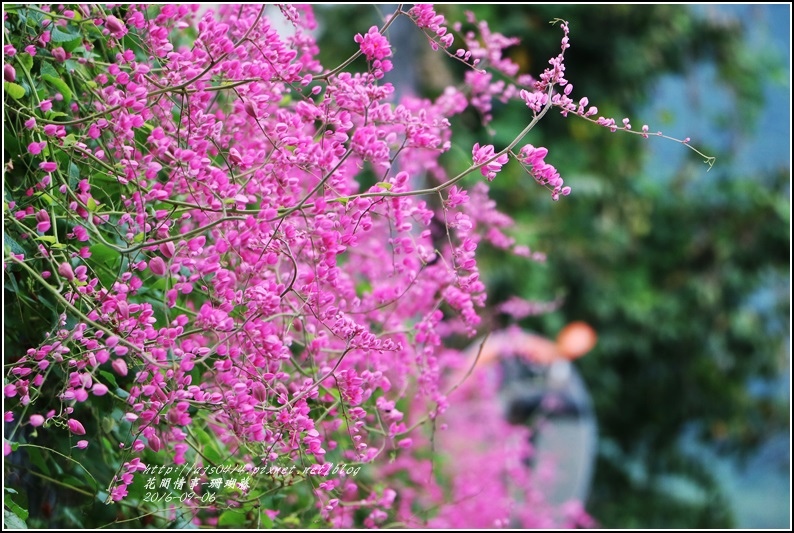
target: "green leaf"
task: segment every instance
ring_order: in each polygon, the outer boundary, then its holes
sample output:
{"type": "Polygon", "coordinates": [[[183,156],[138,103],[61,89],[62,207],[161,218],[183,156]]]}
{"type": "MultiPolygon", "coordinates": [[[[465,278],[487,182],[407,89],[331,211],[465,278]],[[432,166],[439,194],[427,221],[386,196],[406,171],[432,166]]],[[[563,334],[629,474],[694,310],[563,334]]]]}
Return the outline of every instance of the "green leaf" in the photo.
{"type": "Polygon", "coordinates": [[[44,192],[41,192],[36,194],[40,199],[44,200],[47,204],[49,206],[54,205],[55,201],[48,193],[44,192]]]}
{"type": "Polygon", "coordinates": [[[86,262],[96,274],[100,281],[104,287],[110,287],[115,281],[117,277],[117,272],[121,265],[122,257],[119,252],[102,243],[98,243],[90,247],[91,257],[86,260],[86,262]]]}
{"type": "Polygon", "coordinates": [[[29,72],[30,72],[33,66],[33,57],[28,53],[24,52],[17,55],[17,60],[22,68],[29,72]]]}
{"type": "Polygon", "coordinates": [[[14,254],[26,254],[25,250],[16,240],[6,233],[4,231],[3,235],[4,239],[4,247],[9,251],[14,254]]]}
{"type": "Polygon", "coordinates": [[[195,428],[194,431],[197,439],[203,446],[202,452],[209,461],[216,464],[220,464],[222,461],[222,457],[216,448],[216,442],[207,432],[200,428],[195,428]]]}
{"type": "Polygon", "coordinates": [[[70,180],[70,187],[75,188],[77,187],[80,179],[80,170],[77,165],[70,161],[68,169],[68,172],[70,180]]]}
{"type": "Polygon", "coordinates": [[[292,513],[291,515],[287,516],[282,519],[283,524],[288,526],[299,527],[301,524],[301,520],[296,513],[292,513]]]}
{"type": "Polygon", "coordinates": [[[84,67],[74,59],[67,59],[63,65],[66,72],[81,72],[84,76],[86,72],[84,67]]]}
{"type": "MultiPolygon", "coordinates": [[[[91,488],[86,482],[85,480],[82,480],[72,475],[67,475],[60,478],[59,481],[68,485],[72,487],[86,489],[90,490],[91,488]]],[[[78,463],[82,468],[82,464],[78,463]]]]}
{"type": "Polygon", "coordinates": [[[40,27],[44,19],[44,15],[37,11],[25,10],[26,19],[25,24],[30,27],[36,30],[40,31],[40,27]]]}
{"type": "Polygon", "coordinates": [[[52,42],[60,44],[70,42],[75,40],[82,39],[80,35],[71,32],[71,28],[64,29],[59,26],[54,26],[51,32],[50,36],[52,42]]]}
{"type": "Polygon", "coordinates": [[[114,429],[115,425],[115,421],[110,417],[103,417],[101,423],[101,429],[107,433],[109,433],[114,429]]]}
{"type": "Polygon", "coordinates": [[[86,529],[80,517],[75,513],[73,509],[68,506],[64,506],[64,513],[78,528],[82,529],[86,529]]]}
{"type": "Polygon", "coordinates": [[[40,67],[40,72],[42,76],[48,76],[58,78],[59,74],[55,67],[48,61],[43,61],[40,67]]]}
{"type": "Polygon", "coordinates": [[[30,460],[40,471],[48,476],[52,475],[50,470],[46,463],[44,458],[40,449],[32,447],[26,447],[26,451],[30,460]]]}
{"type": "Polygon", "coordinates": [[[12,82],[4,82],[4,90],[8,95],[17,100],[18,100],[25,96],[26,92],[22,86],[12,82]]]}
{"type": "Polygon", "coordinates": [[[272,519],[263,511],[261,511],[259,519],[259,529],[273,529],[274,525],[272,519]]]}
{"type": "Polygon", "coordinates": [[[115,375],[109,372],[100,370],[99,372],[102,377],[110,384],[115,388],[119,387],[116,381],[115,375]]]}
{"type": "MultiPolygon", "coordinates": [[[[23,519],[13,512],[12,512],[4,508],[4,517],[3,524],[4,528],[11,529],[27,529],[27,526],[23,519]]],[[[6,500],[6,504],[13,509],[15,507],[19,508],[9,500],[6,500]]],[[[25,511],[26,516],[28,511],[25,511]]]]}
{"type": "Polygon", "coordinates": [[[72,94],[71,90],[66,82],[62,80],[56,69],[48,62],[44,62],[41,66],[41,76],[43,80],[51,84],[63,97],[65,103],[68,104],[72,101],[72,94]]]}
{"type": "Polygon", "coordinates": [[[245,514],[237,511],[228,510],[223,512],[220,516],[218,520],[218,526],[241,526],[246,523],[246,519],[245,514]]]}
{"type": "Polygon", "coordinates": [[[62,143],[62,148],[69,148],[75,145],[77,141],[77,139],[75,135],[70,133],[65,137],[63,138],[62,143]]]}
{"type": "Polygon", "coordinates": [[[28,513],[27,509],[24,509],[18,505],[15,501],[10,498],[5,500],[5,503],[12,512],[22,520],[28,520],[28,513]]]}

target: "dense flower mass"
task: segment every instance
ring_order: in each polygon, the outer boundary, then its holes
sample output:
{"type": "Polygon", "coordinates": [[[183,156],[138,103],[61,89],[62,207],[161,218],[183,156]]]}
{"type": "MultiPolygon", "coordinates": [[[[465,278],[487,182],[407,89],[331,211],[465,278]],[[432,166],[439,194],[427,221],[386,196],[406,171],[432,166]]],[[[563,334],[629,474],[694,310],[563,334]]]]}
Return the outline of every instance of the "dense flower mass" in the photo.
{"type": "MultiPolygon", "coordinates": [[[[5,31],[13,41],[3,49],[7,123],[20,137],[8,145],[15,157],[6,165],[5,278],[18,307],[47,308],[30,320],[31,333],[7,366],[5,453],[13,455],[48,435],[82,438],[58,453],[78,455],[82,449],[100,450],[112,468],[90,494],[143,505],[140,473],[170,464],[206,470],[189,480],[197,498],[181,501],[194,524],[212,526],[229,519],[225,508],[260,514],[279,526],[294,526],[295,516],[333,526],[431,525],[436,527],[570,524],[544,501],[525,464],[532,453],[524,431],[502,422],[495,412],[497,389],[492,383],[464,390],[460,402],[475,397],[488,424],[472,424],[453,404],[451,376],[467,364],[467,356],[446,346],[448,338],[475,335],[486,296],[474,252],[484,242],[529,257],[529,250],[505,233],[512,223],[490,200],[485,182],[464,189],[462,179],[478,170],[490,181],[514,157],[556,198],[570,193],[540,147],[512,151],[551,106],[588,118],[598,112],[584,99],[572,104],[561,52],[537,81],[502,54],[514,42],[470,17],[461,48],[448,52],[455,40],[443,16],[424,3],[393,14],[382,27],[352,36],[361,51],[338,67],[318,62],[314,15],[310,6],[224,5],[201,14],[196,5],[19,6],[4,10],[5,31]],[[392,67],[387,27],[400,16],[410,19],[435,47],[469,66],[466,89],[448,88],[435,100],[394,96],[395,88],[381,79],[392,67]],[[458,175],[448,176],[439,158],[454,145],[449,119],[469,108],[489,122],[493,100],[523,99],[530,108],[526,127],[508,147],[474,144],[473,165],[458,175]],[[436,480],[430,448],[435,432],[449,422],[449,429],[440,440],[463,461],[499,463],[488,480],[449,468],[436,480]],[[240,480],[212,493],[195,488],[211,482],[206,467],[238,468],[240,480]],[[278,32],[270,16],[283,16],[294,30],[288,37],[278,32]],[[456,438],[477,445],[460,450],[456,438]]],[[[568,27],[563,23],[563,53],[568,45],[568,27]]]]}

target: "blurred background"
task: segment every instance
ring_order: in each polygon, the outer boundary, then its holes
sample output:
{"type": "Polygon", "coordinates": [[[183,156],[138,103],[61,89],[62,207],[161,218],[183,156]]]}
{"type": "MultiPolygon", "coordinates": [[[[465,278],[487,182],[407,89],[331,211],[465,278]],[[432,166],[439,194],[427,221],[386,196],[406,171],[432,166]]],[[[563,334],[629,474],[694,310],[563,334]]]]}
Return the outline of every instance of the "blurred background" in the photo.
{"type": "MultiPolygon", "coordinates": [[[[592,397],[598,425],[595,472],[586,507],[603,528],[790,528],[790,171],[791,122],[790,5],[660,5],[448,6],[441,7],[449,20],[465,20],[463,9],[471,9],[494,30],[523,40],[508,53],[527,72],[537,75],[559,51],[560,31],[548,22],[556,17],[570,21],[572,47],[566,53],[566,77],[575,85],[574,99],[587,96],[603,116],[629,117],[636,130],[643,124],[677,138],[691,137],[693,145],[717,160],[710,172],[699,156],[675,142],[609,132],[580,120],[550,113],[524,142],[549,148],[548,162],[556,166],[574,193],[556,203],[516,165],[508,165],[492,184],[492,196],[517,223],[512,234],[518,242],[549,256],[545,263],[530,263],[495,249],[479,249],[481,269],[489,287],[489,327],[503,327],[510,322],[494,308],[512,295],[539,302],[562,301],[557,311],[521,320],[519,326],[551,337],[572,319],[588,321],[599,333],[599,345],[576,365],[592,397]]],[[[395,82],[412,84],[418,94],[436,96],[460,65],[431,52],[417,30],[395,24],[390,35],[395,53],[395,82]]],[[[456,143],[447,162],[454,170],[466,167],[473,142],[493,142],[498,150],[527,124],[528,110],[518,103],[495,106],[492,128],[479,130],[476,114],[458,116],[456,143]]],[[[348,30],[361,31],[381,21],[389,7],[318,7],[322,28],[323,64],[332,66],[356,48],[348,30]]]]}

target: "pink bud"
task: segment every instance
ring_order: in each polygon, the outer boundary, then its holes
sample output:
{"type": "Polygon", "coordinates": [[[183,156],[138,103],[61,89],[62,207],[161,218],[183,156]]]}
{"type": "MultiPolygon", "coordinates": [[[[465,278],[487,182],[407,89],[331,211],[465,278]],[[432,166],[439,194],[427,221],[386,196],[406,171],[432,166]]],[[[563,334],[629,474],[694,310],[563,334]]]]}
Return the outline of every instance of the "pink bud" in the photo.
{"type": "Polygon", "coordinates": [[[260,402],[265,402],[267,398],[267,393],[264,385],[259,382],[255,382],[252,387],[252,396],[260,402]]]}
{"type": "Polygon", "coordinates": [[[163,276],[166,272],[166,265],[163,259],[160,256],[152,258],[149,262],[149,268],[152,272],[154,274],[158,276],[163,276]]]}
{"type": "Polygon", "coordinates": [[[172,258],[175,252],[175,247],[173,241],[168,241],[159,245],[159,249],[162,254],[167,258],[172,258]]]}
{"type": "Polygon", "coordinates": [[[31,415],[29,421],[32,426],[36,427],[41,426],[44,422],[45,420],[43,416],[39,414],[33,414],[35,415],[31,415]]]}
{"type": "Polygon", "coordinates": [[[51,225],[49,216],[46,210],[42,209],[36,215],[37,227],[37,231],[44,233],[50,229],[51,225]]]}
{"type": "Polygon", "coordinates": [[[206,237],[202,236],[199,236],[195,238],[188,241],[188,247],[191,251],[196,252],[200,251],[201,248],[205,245],[206,241],[206,237]]]}
{"type": "Polygon", "coordinates": [[[106,20],[106,27],[110,32],[114,36],[118,38],[123,37],[127,32],[126,25],[113,15],[109,15],[106,20]]]}
{"type": "Polygon", "coordinates": [[[87,448],[88,444],[89,444],[87,440],[79,440],[74,447],[81,449],[83,449],[87,448]]]}
{"type": "Polygon", "coordinates": [[[69,419],[67,422],[69,429],[73,434],[80,435],[85,435],[86,432],[82,424],[78,421],[74,419],[69,419]]]}
{"type": "Polygon", "coordinates": [[[10,64],[6,63],[3,68],[4,74],[4,80],[8,82],[14,82],[16,79],[16,75],[15,68],[10,64]]]}
{"type": "Polygon", "coordinates": [[[57,163],[53,162],[46,161],[39,163],[39,168],[45,172],[49,173],[54,172],[57,168],[57,163]]]}
{"type": "Polygon", "coordinates": [[[237,165],[238,165],[243,162],[243,161],[242,157],[240,153],[236,148],[233,147],[229,149],[229,160],[232,164],[237,165]]]}
{"type": "Polygon", "coordinates": [[[99,383],[95,383],[92,389],[93,394],[97,396],[101,396],[107,394],[108,392],[108,387],[103,384],[99,383]]]}
{"type": "Polygon", "coordinates": [[[33,155],[37,155],[42,152],[43,148],[47,145],[46,141],[39,142],[33,142],[28,145],[28,152],[33,155]]]}
{"type": "Polygon", "coordinates": [[[88,396],[88,392],[83,388],[79,388],[74,390],[74,399],[79,402],[83,402],[87,400],[88,396]]]}
{"type": "Polygon", "coordinates": [[[254,107],[252,102],[248,100],[244,103],[244,108],[246,112],[249,116],[253,118],[257,118],[257,115],[254,107]]]}
{"type": "Polygon", "coordinates": [[[58,273],[68,281],[72,281],[74,278],[74,273],[70,264],[65,262],[60,264],[58,268],[58,273]]]}
{"type": "Polygon", "coordinates": [[[111,365],[118,375],[122,376],[126,376],[128,373],[128,368],[126,363],[124,359],[115,359],[111,364],[111,365]]]}
{"type": "Polygon", "coordinates": [[[58,47],[51,50],[51,53],[54,59],[59,62],[65,62],[69,55],[62,47],[58,47]]]}

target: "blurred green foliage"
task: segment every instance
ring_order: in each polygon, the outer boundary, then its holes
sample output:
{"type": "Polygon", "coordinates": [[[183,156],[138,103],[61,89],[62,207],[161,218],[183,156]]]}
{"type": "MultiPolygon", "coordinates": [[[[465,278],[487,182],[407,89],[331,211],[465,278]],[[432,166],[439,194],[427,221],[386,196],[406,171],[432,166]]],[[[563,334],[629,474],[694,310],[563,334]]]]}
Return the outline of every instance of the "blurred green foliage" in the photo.
{"type": "MultiPolygon", "coordinates": [[[[696,155],[683,148],[681,167],[664,169],[673,178],[655,179],[647,173],[648,143],[668,142],[613,133],[575,118],[564,119],[552,111],[524,142],[549,147],[549,158],[575,192],[556,204],[516,165],[508,165],[492,184],[492,197],[516,220],[515,239],[549,255],[546,265],[534,265],[496,250],[481,250],[480,264],[489,286],[489,303],[495,304],[514,294],[533,300],[565,299],[560,311],[523,321],[521,325],[553,336],[568,320],[587,320],[599,331],[599,345],[578,364],[593,396],[600,427],[600,450],[588,509],[604,527],[681,528],[731,527],[736,522],[710,467],[682,449],[682,435],[695,432],[699,440],[721,451],[746,454],[775,433],[788,430],[789,404],[771,395],[751,395],[747,386],[754,380],[775,378],[785,366],[789,308],[789,169],[742,174],[731,153],[708,138],[698,147],[718,159],[711,173],[696,155]],[[696,497],[670,489],[672,480],[685,484],[696,497]]],[[[667,74],[691,75],[712,64],[721,90],[727,95],[729,113],[714,117],[714,125],[739,139],[752,131],[763,104],[764,87],[785,67],[774,64],[775,53],[750,49],[741,20],[709,13],[699,16],[685,5],[532,5],[446,6],[447,20],[465,20],[463,12],[469,8],[501,34],[520,37],[523,44],[508,51],[523,71],[538,74],[559,50],[560,29],[547,23],[556,17],[570,21],[572,46],[566,53],[566,77],[575,85],[574,98],[586,95],[602,116],[631,117],[636,130],[645,120],[636,114],[654,100],[654,89],[667,74]]],[[[529,111],[518,103],[496,106],[490,130],[460,129],[477,123],[472,116],[460,116],[450,163],[464,167],[472,144],[491,138],[498,151],[528,122],[529,111]]],[[[412,60],[421,73],[421,92],[433,96],[443,86],[444,70],[464,68],[425,49],[412,60]]],[[[378,21],[375,11],[335,7],[325,27],[366,27],[378,21]]],[[[694,111],[692,102],[683,101],[666,118],[694,111]]],[[[334,43],[342,32],[325,31],[323,39],[334,43]]],[[[666,130],[665,123],[651,125],[651,131],[666,130]]],[[[708,99],[718,92],[703,88],[708,99]]]]}

